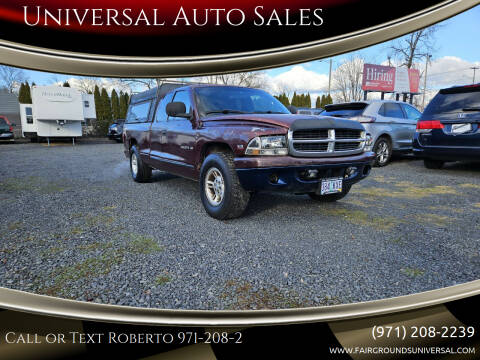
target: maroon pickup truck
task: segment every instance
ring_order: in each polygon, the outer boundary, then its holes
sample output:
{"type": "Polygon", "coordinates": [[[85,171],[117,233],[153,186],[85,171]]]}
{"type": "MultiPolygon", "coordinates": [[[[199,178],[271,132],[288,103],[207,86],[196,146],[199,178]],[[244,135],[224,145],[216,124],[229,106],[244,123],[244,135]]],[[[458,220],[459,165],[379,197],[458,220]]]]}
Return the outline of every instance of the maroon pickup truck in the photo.
{"type": "Polygon", "coordinates": [[[359,122],[329,117],[293,114],[274,97],[262,90],[235,86],[163,83],[160,87],[132,96],[123,132],[124,153],[130,160],[131,175],[136,182],[149,181],[153,168],[194,180],[199,181],[202,202],[208,214],[218,219],[239,217],[247,207],[251,194],[257,191],[284,191],[297,194],[307,194],[313,199],[320,201],[335,201],[345,197],[353,184],[368,176],[374,156],[371,150],[371,138],[359,122]]]}

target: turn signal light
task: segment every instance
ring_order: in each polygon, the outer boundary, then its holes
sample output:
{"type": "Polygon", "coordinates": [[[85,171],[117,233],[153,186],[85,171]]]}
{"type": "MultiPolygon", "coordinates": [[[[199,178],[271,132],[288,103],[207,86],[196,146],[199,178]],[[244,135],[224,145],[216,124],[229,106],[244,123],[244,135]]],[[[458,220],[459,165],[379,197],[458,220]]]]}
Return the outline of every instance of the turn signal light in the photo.
{"type": "Polygon", "coordinates": [[[443,129],[444,125],[438,120],[423,120],[417,122],[417,126],[416,131],[419,132],[429,132],[433,129],[443,129]]]}

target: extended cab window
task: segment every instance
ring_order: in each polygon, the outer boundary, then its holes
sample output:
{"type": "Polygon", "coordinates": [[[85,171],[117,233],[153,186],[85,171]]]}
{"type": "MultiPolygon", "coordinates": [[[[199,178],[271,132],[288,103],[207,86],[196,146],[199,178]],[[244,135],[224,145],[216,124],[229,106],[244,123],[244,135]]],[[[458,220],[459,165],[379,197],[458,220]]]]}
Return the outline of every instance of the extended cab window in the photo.
{"type": "Polygon", "coordinates": [[[174,94],[172,91],[172,93],[166,94],[162,100],[158,104],[156,113],[155,117],[155,121],[158,122],[163,122],[167,121],[168,116],[166,113],[166,108],[167,104],[171,102],[174,94]]]}
{"type": "MultiPolygon", "coordinates": [[[[174,98],[173,97],[173,102],[181,102],[185,103],[186,113],[191,113],[192,109],[190,97],[190,92],[185,90],[181,90],[176,92],[174,98]]],[[[168,120],[187,120],[186,118],[178,117],[169,117],[168,120]]]]}
{"type": "Polygon", "coordinates": [[[151,103],[151,101],[147,101],[142,103],[131,105],[128,112],[126,122],[131,123],[147,122],[151,103]]]}

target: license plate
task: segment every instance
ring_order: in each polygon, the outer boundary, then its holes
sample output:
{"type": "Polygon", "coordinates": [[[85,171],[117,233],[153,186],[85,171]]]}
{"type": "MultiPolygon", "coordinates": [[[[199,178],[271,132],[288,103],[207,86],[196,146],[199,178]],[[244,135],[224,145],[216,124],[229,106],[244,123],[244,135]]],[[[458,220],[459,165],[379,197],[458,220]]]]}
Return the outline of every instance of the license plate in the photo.
{"type": "Polygon", "coordinates": [[[472,125],[469,123],[463,123],[459,124],[452,124],[451,131],[452,133],[456,134],[460,134],[468,132],[472,130],[472,125]]]}
{"type": "Polygon", "coordinates": [[[323,195],[342,192],[343,179],[341,178],[335,178],[331,179],[323,179],[321,182],[320,194],[323,195]]]}

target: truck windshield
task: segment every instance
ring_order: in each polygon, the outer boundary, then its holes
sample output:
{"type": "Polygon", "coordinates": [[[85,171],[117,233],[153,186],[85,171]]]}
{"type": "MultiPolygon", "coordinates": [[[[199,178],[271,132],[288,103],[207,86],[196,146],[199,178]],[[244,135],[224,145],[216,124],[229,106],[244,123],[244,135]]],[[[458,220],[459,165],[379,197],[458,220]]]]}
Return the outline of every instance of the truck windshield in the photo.
{"type": "Polygon", "coordinates": [[[214,86],[210,87],[200,87],[195,89],[195,96],[200,117],[211,116],[226,114],[241,114],[245,113],[250,114],[257,113],[288,114],[290,113],[286,107],[275,98],[263,90],[247,88],[223,86],[214,86]]]}

